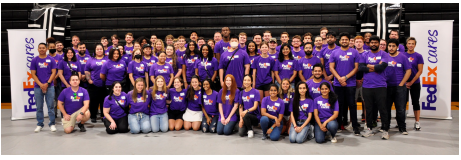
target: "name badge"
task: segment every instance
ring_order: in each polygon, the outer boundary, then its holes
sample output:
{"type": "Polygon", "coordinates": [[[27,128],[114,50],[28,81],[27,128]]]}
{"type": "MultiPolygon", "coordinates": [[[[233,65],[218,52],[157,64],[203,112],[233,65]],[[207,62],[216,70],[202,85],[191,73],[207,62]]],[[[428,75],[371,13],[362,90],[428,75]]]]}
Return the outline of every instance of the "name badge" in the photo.
{"type": "Polygon", "coordinates": [[[184,96],[186,94],[184,93],[180,93],[180,96],[184,96]]]}
{"type": "Polygon", "coordinates": [[[83,96],[83,93],[78,93],[78,96],[83,96]]]}
{"type": "Polygon", "coordinates": [[[322,101],[317,101],[317,104],[322,104],[322,101]]]}
{"type": "Polygon", "coordinates": [[[194,59],[197,59],[199,57],[194,57],[194,59]]]}
{"type": "Polygon", "coordinates": [[[165,66],[165,68],[169,68],[169,66],[165,66]]]}
{"type": "Polygon", "coordinates": [[[251,96],[250,94],[250,98],[254,98],[254,97],[253,93],[251,96]]]}
{"type": "Polygon", "coordinates": [[[401,67],[401,64],[397,64],[397,67],[401,67]]]}
{"type": "Polygon", "coordinates": [[[125,96],[121,96],[121,99],[125,99],[125,96]]]}
{"type": "Polygon", "coordinates": [[[289,65],[293,65],[293,62],[288,62],[289,65]]]}
{"type": "Polygon", "coordinates": [[[278,103],[273,104],[278,107],[279,106],[281,105],[278,103]]]}
{"type": "Polygon", "coordinates": [[[46,62],[50,63],[52,61],[50,59],[46,59],[46,62]]]}
{"type": "Polygon", "coordinates": [[[379,61],[381,58],[381,56],[376,57],[379,61]]]}
{"type": "Polygon", "coordinates": [[[203,98],[207,98],[207,95],[203,95],[203,98]]]}
{"type": "Polygon", "coordinates": [[[347,55],[352,55],[352,52],[347,52],[347,55]]]}

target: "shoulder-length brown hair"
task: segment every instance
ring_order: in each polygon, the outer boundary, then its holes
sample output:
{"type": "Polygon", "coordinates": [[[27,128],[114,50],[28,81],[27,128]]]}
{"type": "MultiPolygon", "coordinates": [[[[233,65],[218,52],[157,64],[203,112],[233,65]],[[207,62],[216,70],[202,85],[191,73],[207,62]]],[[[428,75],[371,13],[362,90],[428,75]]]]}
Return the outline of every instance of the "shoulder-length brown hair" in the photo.
{"type": "MultiPolygon", "coordinates": [[[[145,80],[142,78],[137,78],[135,81],[134,90],[133,88],[132,95],[132,99],[136,104],[137,102],[137,96],[138,92],[136,88],[136,84],[139,83],[143,83],[145,87],[146,83],[145,85],[145,80]]],[[[147,88],[143,87],[142,94],[142,96],[144,100],[145,103],[147,99],[146,94],[146,89],[147,88]]]]}
{"type": "Polygon", "coordinates": [[[140,61],[143,61],[144,53],[139,49],[135,49],[133,52],[132,56],[132,60],[135,60],[135,54],[133,54],[137,52],[135,51],[140,51],[141,55],[141,57],[140,61]]]}
{"type": "MultiPolygon", "coordinates": [[[[235,93],[237,89],[237,86],[236,81],[233,75],[229,74],[227,74],[224,80],[224,82],[225,84],[226,80],[228,77],[231,78],[232,84],[231,82],[230,90],[229,101],[230,103],[233,102],[233,101],[235,97],[235,93]]],[[[226,101],[225,97],[228,89],[227,85],[224,85],[222,89],[222,93],[221,98],[224,105],[226,102],[226,101]]]]}
{"type": "MultiPolygon", "coordinates": [[[[158,90],[157,81],[158,79],[162,79],[164,82],[164,86],[163,84],[162,90],[164,93],[168,93],[168,92],[165,79],[163,76],[160,75],[156,77],[155,80],[153,88],[152,93],[151,92],[152,97],[155,97],[155,95],[158,90]]],[[[153,98],[154,102],[156,99],[157,98],[153,98]]]]}

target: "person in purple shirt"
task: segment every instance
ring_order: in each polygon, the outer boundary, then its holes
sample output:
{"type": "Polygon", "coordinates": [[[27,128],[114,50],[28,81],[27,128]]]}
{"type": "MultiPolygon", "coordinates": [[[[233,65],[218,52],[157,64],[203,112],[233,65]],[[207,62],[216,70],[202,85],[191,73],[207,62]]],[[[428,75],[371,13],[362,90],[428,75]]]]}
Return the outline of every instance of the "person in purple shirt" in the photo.
{"type": "MultiPolygon", "coordinates": [[[[386,52],[380,51],[378,46],[380,41],[379,36],[371,36],[370,39],[370,44],[371,52],[362,53],[362,55],[359,66],[359,71],[364,72],[363,83],[363,93],[365,102],[366,111],[366,115],[371,115],[374,107],[378,108],[380,113],[383,132],[381,138],[386,140],[389,139],[388,131],[389,127],[389,123],[386,105],[387,86],[386,82],[385,69],[387,67],[389,60],[389,56],[386,52]]],[[[367,116],[366,118],[367,126],[367,130],[361,135],[364,137],[368,137],[372,135],[373,121],[373,116],[367,116]]]]}
{"type": "Polygon", "coordinates": [[[186,38],[185,37],[181,35],[181,36],[178,37],[178,42],[180,47],[177,51],[176,49],[176,55],[182,60],[184,56],[187,49],[185,46],[186,42],[186,38]]]}
{"type": "Polygon", "coordinates": [[[239,49],[246,50],[247,46],[246,48],[247,36],[248,35],[244,32],[241,32],[240,34],[239,32],[239,46],[238,44],[239,49]]]}
{"type": "Polygon", "coordinates": [[[129,57],[133,57],[131,55],[133,52],[133,34],[129,32],[129,34],[128,32],[125,36],[126,45],[124,47],[124,53],[127,55],[129,55],[129,57]]]}
{"type": "Polygon", "coordinates": [[[124,46],[120,45],[116,47],[119,49],[119,50],[121,54],[121,60],[125,62],[124,63],[126,64],[127,67],[132,58],[132,57],[131,53],[130,55],[127,55],[125,52],[124,46]]]}
{"type": "MultiPolygon", "coordinates": [[[[57,43],[53,37],[51,37],[46,40],[48,48],[48,56],[53,58],[55,60],[57,68],[59,63],[59,62],[63,60],[62,53],[63,55],[63,49],[62,42],[57,41],[57,43]]],[[[53,78],[55,93],[54,100],[57,101],[58,96],[60,93],[62,89],[61,85],[61,81],[58,74],[56,73],[54,78],[53,78]]],[[[57,113],[57,104],[56,102],[56,106],[54,109],[55,112],[53,113],[57,113]]],[[[56,114],[55,115],[57,118],[56,114]]]]}
{"type": "Polygon", "coordinates": [[[58,71],[58,73],[57,73],[61,80],[61,87],[66,88],[70,87],[70,77],[72,74],[76,74],[80,77],[79,78],[81,77],[81,73],[80,71],[82,70],[79,62],[77,62],[76,54],[74,52],[69,46],[65,55],[65,59],[61,61],[60,62],[57,67],[58,71]]]}
{"type": "Polygon", "coordinates": [[[252,79],[256,79],[253,81],[253,85],[258,91],[260,95],[262,95],[259,101],[261,101],[264,96],[269,96],[269,85],[273,83],[274,79],[273,80],[274,75],[273,71],[276,66],[276,64],[275,60],[268,56],[268,46],[267,42],[263,42],[261,45],[262,54],[254,60],[251,67],[253,70],[252,79]]]}
{"type": "Polygon", "coordinates": [[[166,63],[166,54],[164,51],[160,51],[159,55],[158,62],[151,66],[149,74],[150,76],[151,81],[153,82],[155,81],[155,77],[160,76],[164,77],[165,81],[164,82],[167,88],[171,88],[169,87],[172,85],[173,81],[170,80],[174,78],[173,72],[174,74],[173,68],[170,64],[166,63]]]}
{"type": "Polygon", "coordinates": [[[320,35],[322,39],[322,47],[324,47],[328,45],[328,35],[326,35],[330,32],[329,31],[327,27],[322,27],[320,30],[320,35]]]}
{"type": "Polygon", "coordinates": [[[330,82],[325,80],[322,76],[323,74],[323,65],[319,63],[318,63],[313,66],[312,75],[313,73],[313,79],[311,79],[306,82],[308,85],[309,95],[311,95],[313,99],[318,98],[316,97],[321,96],[320,88],[320,84],[324,82],[328,82],[332,91],[334,92],[334,90],[330,82]]]}
{"type": "MultiPolygon", "coordinates": [[[[132,62],[131,60],[128,65],[127,72],[129,75],[130,85],[130,89],[131,91],[134,87],[134,84],[136,79],[139,78],[145,79],[147,85],[148,83],[148,76],[148,72],[147,65],[143,60],[143,58],[141,50],[137,49],[136,48],[133,52],[132,62]]],[[[148,84],[146,88],[149,88],[148,84]]]]}
{"type": "Polygon", "coordinates": [[[168,98],[167,103],[169,103],[170,104],[168,108],[169,128],[170,131],[176,130],[177,131],[181,130],[183,126],[184,121],[183,119],[183,115],[185,112],[187,105],[186,97],[187,89],[183,89],[184,83],[181,77],[175,77],[173,80],[173,84],[174,88],[171,88],[168,93],[168,98]]]}
{"type": "Polygon", "coordinates": [[[201,56],[197,60],[195,63],[195,74],[199,76],[201,80],[210,79],[211,79],[213,85],[217,85],[217,82],[215,82],[217,75],[218,66],[218,62],[216,58],[214,58],[212,52],[211,47],[207,44],[205,44],[201,47],[200,52],[201,56]]]}
{"type": "MultiPolygon", "coordinates": [[[[291,113],[290,117],[290,121],[291,121],[289,138],[291,143],[296,143],[300,144],[307,140],[310,135],[312,135],[313,131],[313,127],[310,123],[312,118],[312,113],[314,109],[314,104],[313,100],[309,94],[307,84],[304,82],[299,82],[296,86],[295,92],[294,96],[293,101],[289,107],[289,112],[291,113]]],[[[310,137],[309,139],[311,139],[314,137],[310,137]]]]}
{"type": "Polygon", "coordinates": [[[269,42],[268,41],[269,45],[269,49],[268,54],[271,58],[275,60],[278,59],[279,51],[276,50],[277,45],[277,41],[276,38],[271,38],[269,42]]]}
{"type": "Polygon", "coordinates": [[[292,47],[291,51],[293,56],[295,60],[299,60],[303,57],[305,57],[305,53],[301,46],[301,36],[297,35],[295,35],[294,37],[293,35],[292,42],[292,47]]]}
{"type": "Polygon", "coordinates": [[[248,135],[248,138],[253,138],[254,134],[253,127],[251,126],[258,126],[261,116],[259,107],[259,103],[261,100],[259,91],[253,88],[252,89],[253,80],[252,76],[248,75],[244,76],[243,84],[245,87],[244,91],[239,92],[241,93],[240,97],[241,97],[239,104],[239,113],[240,117],[239,128],[239,136],[242,137],[246,134],[248,135]]]}
{"type": "Polygon", "coordinates": [[[403,53],[408,57],[408,60],[412,66],[411,70],[411,74],[408,80],[407,79],[406,87],[408,88],[407,92],[407,96],[410,93],[415,119],[414,129],[419,132],[421,128],[419,120],[420,120],[420,106],[419,99],[421,90],[420,77],[422,73],[424,64],[424,60],[421,54],[418,53],[414,50],[416,46],[416,39],[413,37],[409,37],[406,41],[406,45],[408,49],[408,51],[403,53]]]}
{"type": "Polygon", "coordinates": [[[225,84],[221,90],[219,91],[217,101],[219,104],[219,119],[217,127],[217,134],[220,135],[229,135],[233,133],[233,130],[238,121],[236,111],[237,111],[240,99],[239,99],[241,94],[239,90],[237,90],[237,84],[235,79],[233,75],[228,74],[225,78],[225,84]]]}
{"type": "MultiPolygon", "coordinates": [[[[399,40],[399,31],[395,29],[392,29],[389,34],[389,39],[395,39],[399,40]]],[[[404,53],[405,51],[405,46],[401,44],[398,44],[398,46],[397,51],[401,53],[404,53]]]]}
{"type": "Polygon", "coordinates": [[[104,125],[106,128],[106,133],[111,134],[121,133],[125,133],[129,132],[128,125],[128,112],[129,108],[128,107],[127,98],[128,98],[126,93],[122,91],[122,88],[121,83],[116,81],[117,82],[114,82],[111,88],[111,91],[109,95],[105,97],[103,107],[104,118],[103,119],[104,125]]]}
{"type": "Polygon", "coordinates": [[[48,114],[50,121],[49,125],[51,131],[56,132],[55,124],[55,120],[54,103],[53,101],[55,97],[55,89],[53,85],[53,79],[56,73],[56,64],[53,58],[46,55],[47,45],[44,43],[39,43],[38,48],[39,56],[33,58],[30,67],[32,77],[35,83],[34,86],[34,95],[36,107],[37,107],[36,118],[38,122],[36,127],[35,132],[40,132],[44,125],[44,115],[43,110],[44,98],[47,105],[48,110],[48,114]]]}
{"type": "Polygon", "coordinates": [[[344,130],[344,126],[347,126],[347,113],[349,108],[352,126],[355,134],[357,136],[361,135],[359,130],[360,124],[357,123],[357,105],[355,101],[356,83],[356,74],[358,69],[358,65],[361,56],[359,54],[355,49],[349,47],[350,40],[350,36],[348,32],[343,32],[339,34],[341,48],[334,50],[330,56],[329,62],[330,70],[332,74],[335,78],[333,84],[335,92],[338,96],[339,108],[339,112],[338,123],[341,127],[339,131],[344,130]]]}
{"type": "MultiPolygon", "coordinates": [[[[85,43],[81,42],[79,43],[78,44],[78,53],[80,54],[76,54],[77,60],[79,61],[80,65],[80,71],[78,72],[84,73],[84,69],[87,62],[91,57],[90,54],[86,53],[86,47],[85,43]]],[[[80,79],[81,81],[80,86],[86,88],[87,88],[88,85],[85,74],[84,76],[83,74],[80,79]]],[[[74,51],[75,53],[75,50],[74,51]]]]}
{"type": "Polygon", "coordinates": [[[253,67],[252,69],[251,67],[253,64],[255,59],[261,55],[256,51],[256,43],[253,41],[248,41],[250,42],[246,45],[246,49],[245,49],[248,54],[250,60],[250,70],[249,74],[252,75],[253,75],[254,71],[253,67]]]}
{"type": "Polygon", "coordinates": [[[323,82],[320,86],[322,95],[314,99],[314,115],[316,123],[315,122],[315,127],[314,131],[315,135],[315,139],[317,143],[323,143],[325,140],[325,136],[328,130],[331,135],[331,142],[336,144],[337,140],[335,136],[338,129],[338,123],[336,119],[339,113],[339,107],[337,97],[334,92],[330,90],[330,86],[328,82],[323,82]]]}
{"type": "Polygon", "coordinates": [[[112,44],[113,45],[109,46],[108,47],[105,51],[105,56],[108,56],[111,49],[113,49],[117,47],[120,39],[117,34],[113,34],[111,37],[111,40],[112,44]]]}
{"type": "Polygon", "coordinates": [[[258,51],[257,53],[260,53],[260,46],[262,42],[262,35],[259,33],[255,33],[253,36],[253,40],[256,44],[256,49],[257,47],[258,51]]]}
{"type": "Polygon", "coordinates": [[[334,32],[328,32],[327,34],[328,46],[323,48],[321,52],[321,55],[323,56],[320,57],[321,61],[323,60],[325,68],[324,76],[327,81],[333,81],[334,75],[331,74],[329,62],[330,57],[333,51],[340,48],[340,47],[335,44],[336,40],[336,33],[334,32]]]}
{"type": "Polygon", "coordinates": [[[67,134],[71,133],[74,129],[76,122],[80,128],[80,132],[87,132],[83,124],[90,119],[90,112],[88,111],[89,105],[89,96],[87,90],[79,86],[80,81],[78,75],[73,74],[70,78],[71,87],[64,89],[61,93],[58,98],[58,106],[60,110],[63,115],[62,123],[65,133],[67,134]]]}
{"type": "Polygon", "coordinates": [[[151,99],[152,98],[149,91],[146,90],[145,84],[145,80],[141,78],[137,78],[135,82],[135,88],[127,94],[127,104],[130,105],[130,110],[128,116],[128,123],[130,127],[130,132],[133,134],[137,134],[141,132],[145,133],[146,134],[151,131],[151,127],[149,117],[149,110],[151,99]]]}
{"type": "Polygon", "coordinates": [[[284,116],[282,120],[283,125],[284,124],[281,132],[282,134],[287,133],[287,134],[289,133],[288,130],[291,124],[290,118],[290,114],[289,107],[291,105],[294,95],[294,89],[290,84],[288,79],[286,78],[282,80],[282,84],[280,85],[280,89],[281,91],[279,95],[282,99],[284,104],[284,108],[285,110],[283,112],[284,116]]]}
{"type": "MultiPolygon", "coordinates": [[[[407,89],[405,84],[409,78],[411,74],[411,69],[412,67],[406,56],[401,52],[397,51],[398,45],[399,43],[397,39],[389,39],[388,42],[389,60],[388,65],[385,71],[387,78],[387,99],[386,105],[388,116],[391,117],[391,109],[393,104],[395,104],[396,115],[397,125],[398,123],[399,132],[404,135],[407,135],[405,119],[406,119],[406,103],[407,89]]],[[[389,117],[388,122],[390,125],[390,119],[389,117]]]]}
{"type": "Polygon", "coordinates": [[[160,75],[155,77],[155,82],[153,88],[151,92],[150,113],[150,123],[152,128],[152,132],[156,133],[160,131],[164,132],[164,133],[168,131],[168,115],[167,113],[168,109],[166,104],[166,100],[168,99],[168,89],[165,83],[166,82],[164,77],[160,75]]]}
{"type": "Polygon", "coordinates": [[[319,36],[315,37],[314,46],[315,50],[314,48],[312,54],[316,57],[320,59],[322,60],[321,61],[323,65],[324,63],[323,59],[320,58],[323,58],[323,55],[321,53],[323,52],[321,52],[323,48],[322,45],[323,41],[322,43],[322,37],[319,36]]]}
{"type": "Polygon", "coordinates": [[[280,87],[281,81],[281,80],[287,78],[290,82],[293,89],[294,87],[294,82],[296,75],[297,77],[298,65],[298,61],[294,59],[290,48],[287,44],[283,44],[281,48],[281,53],[280,51],[279,56],[276,62],[276,66],[274,69],[274,73],[276,81],[276,85],[280,87]]]}
{"type": "Polygon", "coordinates": [[[280,137],[281,131],[283,127],[283,125],[282,121],[285,109],[285,106],[283,100],[278,97],[279,90],[277,86],[278,85],[272,84],[270,86],[270,96],[264,97],[262,101],[261,102],[261,115],[260,122],[263,134],[262,139],[263,140],[267,139],[269,134],[269,138],[273,141],[278,141],[280,137]]]}
{"type": "MultiPolygon", "coordinates": [[[[175,51],[174,50],[174,46],[170,45],[168,45],[165,50],[167,56],[166,57],[166,63],[170,64],[172,66],[174,73],[174,77],[181,77],[182,75],[182,59],[176,55],[175,51]]],[[[170,86],[170,88],[175,88],[172,86],[170,86]]]]}
{"type": "Polygon", "coordinates": [[[289,38],[289,34],[286,32],[282,32],[281,35],[280,39],[281,43],[281,45],[277,46],[276,49],[277,52],[280,52],[281,48],[283,44],[288,44],[289,38]]]}
{"type": "Polygon", "coordinates": [[[103,36],[102,38],[101,36],[100,42],[103,46],[104,53],[108,55],[109,51],[108,46],[109,48],[108,44],[109,44],[107,37],[103,36]]]}
{"type": "Polygon", "coordinates": [[[304,44],[304,51],[306,54],[304,57],[299,60],[298,61],[298,73],[299,79],[303,82],[307,82],[308,80],[313,78],[312,69],[313,71],[313,66],[318,63],[321,63],[320,59],[313,55],[313,48],[314,44],[311,42],[309,42],[304,44]]]}
{"type": "Polygon", "coordinates": [[[104,52],[102,44],[96,44],[95,49],[95,57],[90,58],[87,63],[85,67],[85,72],[86,78],[89,84],[88,87],[89,96],[91,100],[89,105],[89,109],[91,114],[91,122],[96,124],[96,120],[98,112],[98,107],[100,110],[100,117],[104,117],[103,112],[103,107],[99,107],[99,106],[103,106],[104,99],[107,94],[104,82],[100,77],[100,72],[103,64],[107,62],[108,60],[106,56],[105,57],[104,52]]]}
{"type": "Polygon", "coordinates": [[[159,39],[157,39],[154,43],[153,50],[152,48],[153,55],[158,57],[158,54],[163,51],[164,52],[165,50],[163,40],[159,39]]]}
{"type": "Polygon", "coordinates": [[[363,49],[369,51],[371,51],[370,46],[370,39],[372,35],[370,32],[366,32],[364,35],[364,42],[363,49]]]}
{"type": "Polygon", "coordinates": [[[126,73],[127,68],[125,62],[124,63],[122,59],[121,61],[121,55],[119,50],[115,49],[114,49],[110,51],[108,59],[110,59],[105,63],[104,63],[101,69],[100,73],[100,77],[105,83],[107,95],[109,91],[110,93],[110,85],[115,81],[119,81],[121,82],[123,80],[126,73]]]}
{"type": "MultiPolygon", "coordinates": [[[[76,53],[80,52],[81,48],[80,49],[78,44],[82,43],[81,42],[78,36],[77,35],[73,35],[75,36],[72,36],[72,48],[76,53]]],[[[84,49],[83,54],[90,55],[89,51],[88,51],[84,46],[83,51],[84,49]]]]}
{"type": "MultiPolygon", "coordinates": [[[[363,72],[358,71],[356,74],[356,88],[355,101],[357,102],[359,97],[361,99],[362,105],[363,106],[364,106],[363,94],[362,90],[363,78],[363,72]],[[360,97],[359,96],[360,94],[360,97]]],[[[361,57],[363,53],[368,52],[367,50],[364,50],[364,38],[361,36],[356,36],[355,39],[354,44],[355,42],[355,48],[361,57]]],[[[362,108],[362,122],[365,122],[365,120],[366,114],[365,116],[366,111],[366,107],[363,107],[362,108]]],[[[366,123],[365,123],[364,128],[365,130],[366,128],[366,123]]],[[[372,116],[377,118],[377,114],[376,116],[372,116]]],[[[375,112],[376,111],[372,112],[375,113],[375,112]]]]}
{"type": "Polygon", "coordinates": [[[221,32],[223,37],[221,41],[216,42],[216,44],[214,48],[215,57],[219,60],[221,59],[221,55],[229,49],[230,49],[230,43],[231,35],[230,37],[231,31],[229,27],[222,27],[222,28],[221,32]]]}
{"type": "Polygon", "coordinates": [[[196,62],[200,57],[201,56],[195,41],[190,41],[185,54],[183,58],[182,68],[183,76],[182,78],[188,83],[184,85],[187,89],[188,85],[190,85],[192,76],[195,75],[195,64],[196,62]]]}
{"type": "MultiPolygon", "coordinates": [[[[143,56],[143,63],[144,61],[146,65],[147,63],[148,74],[150,71],[150,67],[158,61],[158,58],[154,55],[152,55],[152,50],[150,44],[146,44],[144,45],[143,46],[142,52],[143,56]]],[[[153,86],[153,85],[152,81],[149,81],[149,85],[147,86],[153,86]]]]}
{"type": "Polygon", "coordinates": [[[203,111],[202,126],[202,132],[204,133],[208,132],[212,133],[216,133],[217,131],[217,126],[219,118],[218,101],[217,103],[218,97],[218,92],[215,91],[211,89],[211,85],[212,83],[211,79],[205,79],[203,82],[203,90],[202,103],[204,107],[203,111]]]}
{"type": "Polygon", "coordinates": [[[184,122],[184,128],[186,131],[191,129],[191,128],[195,131],[199,131],[203,116],[203,110],[204,108],[202,102],[202,94],[200,84],[199,86],[200,81],[199,77],[197,75],[193,75],[191,79],[191,84],[188,89],[186,95],[186,99],[188,102],[186,111],[183,116],[184,122]]]}
{"type": "Polygon", "coordinates": [[[222,88],[223,86],[224,88],[224,77],[229,74],[233,75],[235,78],[237,85],[237,87],[241,88],[242,87],[243,77],[245,74],[249,74],[250,66],[250,62],[248,54],[243,50],[238,49],[238,39],[234,34],[230,39],[231,48],[227,51],[226,51],[221,55],[221,59],[219,62],[219,74],[222,88]]]}

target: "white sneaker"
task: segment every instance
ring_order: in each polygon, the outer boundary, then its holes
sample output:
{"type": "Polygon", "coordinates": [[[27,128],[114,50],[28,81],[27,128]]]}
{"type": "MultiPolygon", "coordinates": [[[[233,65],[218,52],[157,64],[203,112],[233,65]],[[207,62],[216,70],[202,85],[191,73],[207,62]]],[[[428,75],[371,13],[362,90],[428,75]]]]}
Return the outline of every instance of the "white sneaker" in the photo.
{"type": "Polygon", "coordinates": [[[382,137],[380,137],[384,140],[388,140],[389,139],[389,135],[387,131],[383,131],[382,133],[382,137]]]}
{"type": "Polygon", "coordinates": [[[332,143],[336,143],[337,141],[336,137],[333,137],[331,140],[332,143]]]}
{"type": "Polygon", "coordinates": [[[38,125],[34,131],[36,133],[40,132],[41,131],[43,127],[39,126],[38,125]]]}
{"type": "Polygon", "coordinates": [[[353,130],[352,123],[351,121],[349,124],[350,125],[347,125],[345,129],[349,131],[352,131],[353,130]]]}
{"type": "Polygon", "coordinates": [[[254,132],[251,130],[247,132],[248,136],[248,138],[253,138],[254,136],[254,132]]]}
{"type": "Polygon", "coordinates": [[[50,128],[50,129],[52,132],[56,132],[57,129],[56,129],[55,125],[51,125],[50,128]]]}
{"type": "Polygon", "coordinates": [[[415,122],[414,128],[416,131],[420,131],[421,130],[420,123],[418,120],[417,122],[415,122]]]}
{"type": "Polygon", "coordinates": [[[365,123],[364,127],[364,131],[365,130],[369,129],[367,127],[367,123],[365,123]]]}

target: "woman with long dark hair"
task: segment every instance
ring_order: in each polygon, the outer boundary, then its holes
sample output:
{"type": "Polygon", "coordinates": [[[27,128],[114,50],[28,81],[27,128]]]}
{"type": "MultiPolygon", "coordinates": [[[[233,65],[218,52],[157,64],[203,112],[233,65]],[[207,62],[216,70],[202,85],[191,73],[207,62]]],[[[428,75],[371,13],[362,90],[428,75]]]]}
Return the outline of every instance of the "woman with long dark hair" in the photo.
{"type": "Polygon", "coordinates": [[[195,75],[195,63],[197,59],[201,56],[199,53],[198,47],[196,43],[197,42],[192,41],[187,44],[189,44],[186,50],[185,56],[183,58],[183,64],[182,68],[183,72],[183,79],[188,83],[184,85],[186,86],[187,89],[188,85],[189,83],[190,85],[192,76],[195,75]]]}
{"type": "Polygon", "coordinates": [[[279,89],[276,84],[271,84],[270,87],[270,93],[269,91],[270,96],[263,98],[261,106],[261,112],[262,118],[261,116],[260,122],[263,133],[263,135],[262,140],[263,140],[267,139],[268,135],[272,141],[278,141],[280,137],[281,131],[283,127],[283,125],[282,121],[285,108],[285,106],[282,99],[280,99],[279,94],[279,89]]]}
{"type": "Polygon", "coordinates": [[[74,51],[71,47],[68,47],[66,52],[65,57],[58,65],[58,76],[60,77],[62,84],[61,82],[61,86],[64,88],[66,88],[70,87],[70,76],[73,74],[78,74],[80,79],[81,77],[81,73],[80,71],[82,70],[79,63],[77,61],[76,55],[74,51]]]}
{"type": "Polygon", "coordinates": [[[309,94],[307,84],[304,82],[299,82],[296,86],[294,97],[289,109],[291,113],[291,124],[289,138],[291,143],[303,143],[307,139],[310,132],[313,132],[309,124],[312,118],[312,114],[314,106],[314,102],[309,94]]]}
{"type": "Polygon", "coordinates": [[[337,140],[335,136],[337,132],[338,128],[338,123],[336,119],[339,113],[339,106],[336,95],[332,90],[331,92],[330,85],[326,82],[322,82],[320,86],[321,93],[322,95],[314,99],[314,115],[316,122],[314,131],[315,135],[315,139],[317,143],[323,143],[325,140],[325,135],[328,130],[331,135],[331,142],[336,144],[337,140]]]}
{"type": "Polygon", "coordinates": [[[218,135],[228,135],[232,134],[233,129],[237,122],[237,115],[235,114],[237,110],[238,106],[238,102],[240,101],[240,93],[238,89],[237,88],[237,84],[233,75],[229,74],[224,78],[224,84],[225,84],[218,94],[219,112],[219,120],[217,128],[217,131],[218,135]]]}
{"type": "Polygon", "coordinates": [[[205,44],[200,48],[200,52],[201,56],[197,60],[195,64],[195,74],[199,76],[201,80],[209,79],[213,82],[209,85],[213,86],[212,88],[217,85],[215,79],[216,81],[218,67],[218,63],[217,59],[213,57],[211,46],[207,45],[209,44],[205,44]]]}
{"type": "Polygon", "coordinates": [[[89,96],[91,100],[89,106],[89,108],[91,116],[91,122],[95,124],[98,112],[98,106],[100,109],[100,117],[104,117],[103,112],[103,107],[99,107],[99,106],[103,106],[104,99],[107,94],[104,81],[100,78],[100,74],[102,66],[102,65],[108,61],[107,57],[104,54],[104,50],[102,44],[96,44],[95,47],[95,56],[88,60],[87,64],[85,67],[85,72],[86,78],[89,84],[88,89],[89,96]]]}
{"type": "Polygon", "coordinates": [[[188,103],[186,111],[183,116],[184,122],[184,130],[188,130],[192,128],[194,131],[198,131],[200,128],[201,123],[203,114],[202,95],[200,84],[200,80],[198,76],[194,75],[193,75],[191,79],[191,84],[187,90],[186,99],[188,103]]]}
{"type": "Polygon", "coordinates": [[[241,91],[241,98],[239,108],[240,121],[239,124],[239,134],[242,138],[246,133],[248,136],[248,138],[252,138],[254,136],[253,127],[251,126],[257,126],[261,117],[259,106],[259,103],[261,100],[259,91],[253,88],[252,89],[253,80],[252,76],[248,75],[245,75],[243,81],[243,85],[245,89],[241,91]]]}
{"type": "Polygon", "coordinates": [[[292,88],[294,88],[294,81],[296,77],[298,68],[297,60],[294,59],[289,45],[285,44],[282,44],[279,54],[279,56],[276,64],[276,68],[274,69],[276,82],[277,85],[280,86],[282,80],[286,78],[288,79],[290,83],[292,88]]]}
{"type": "Polygon", "coordinates": [[[103,110],[104,116],[103,121],[106,128],[106,132],[109,134],[122,133],[126,133],[129,131],[128,126],[128,110],[127,95],[126,93],[122,91],[122,87],[120,82],[116,81],[112,84],[111,90],[109,94],[104,100],[103,110]]]}
{"type": "MultiPolygon", "coordinates": [[[[204,133],[208,132],[212,133],[216,133],[216,129],[218,121],[218,115],[219,115],[217,99],[218,97],[218,92],[215,91],[211,89],[211,85],[212,83],[211,79],[205,79],[203,82],[203,90],[202,103],[204,107],[203,111],[202,126],[202,132],[204,133]]],[[[202,48],[204,47],[203,45],[202,48]]]]}
{"type": "MultiPolygon", "coordinates": [[[[104,81],[105,81],[107,96],[110,90],[110,85],[115,81],[123,81],[124,78],[126,74],[127,68],[126,63],[122,60],[121,59],[121,55],[120,50],[116,49],[112,49],[109,53],[108,62],[104,63],[101,69],[100,76],[100,78],[104,81]]],[[[124,85],[122,82],[122,86],[124,85]]]]}
{"type": "Polygon", "coordinates": [[[187,106],[187,102],[186,97],[187,89],[184,89],[184,82],[181,77],[175,77],[173,80],[173,84],[174,88],[171,88],[168,93],[168,101],[166,102],[170,104],[168,108],[169,128],[170,131],[174,130],[179,131],[183,127],[184,119],[183,121],[183,116],[185,112],[187,106]]]}
{"type": "MultiPolygon", "coordinates": [[[[261,55],[257,52],[256,47],[256,43],[253,41],[249,41],[247,45],[246,46],[246,51],[248,54],[250,62],[250,66],[253,66],[254,60],[261,55]]],[[[250,69],[250,75],[253,75],[254,71],[253,70],[255,69],[251,68],[250,69]]],[[[254,85],[253,87],[255,87],[254,85]]]]}

